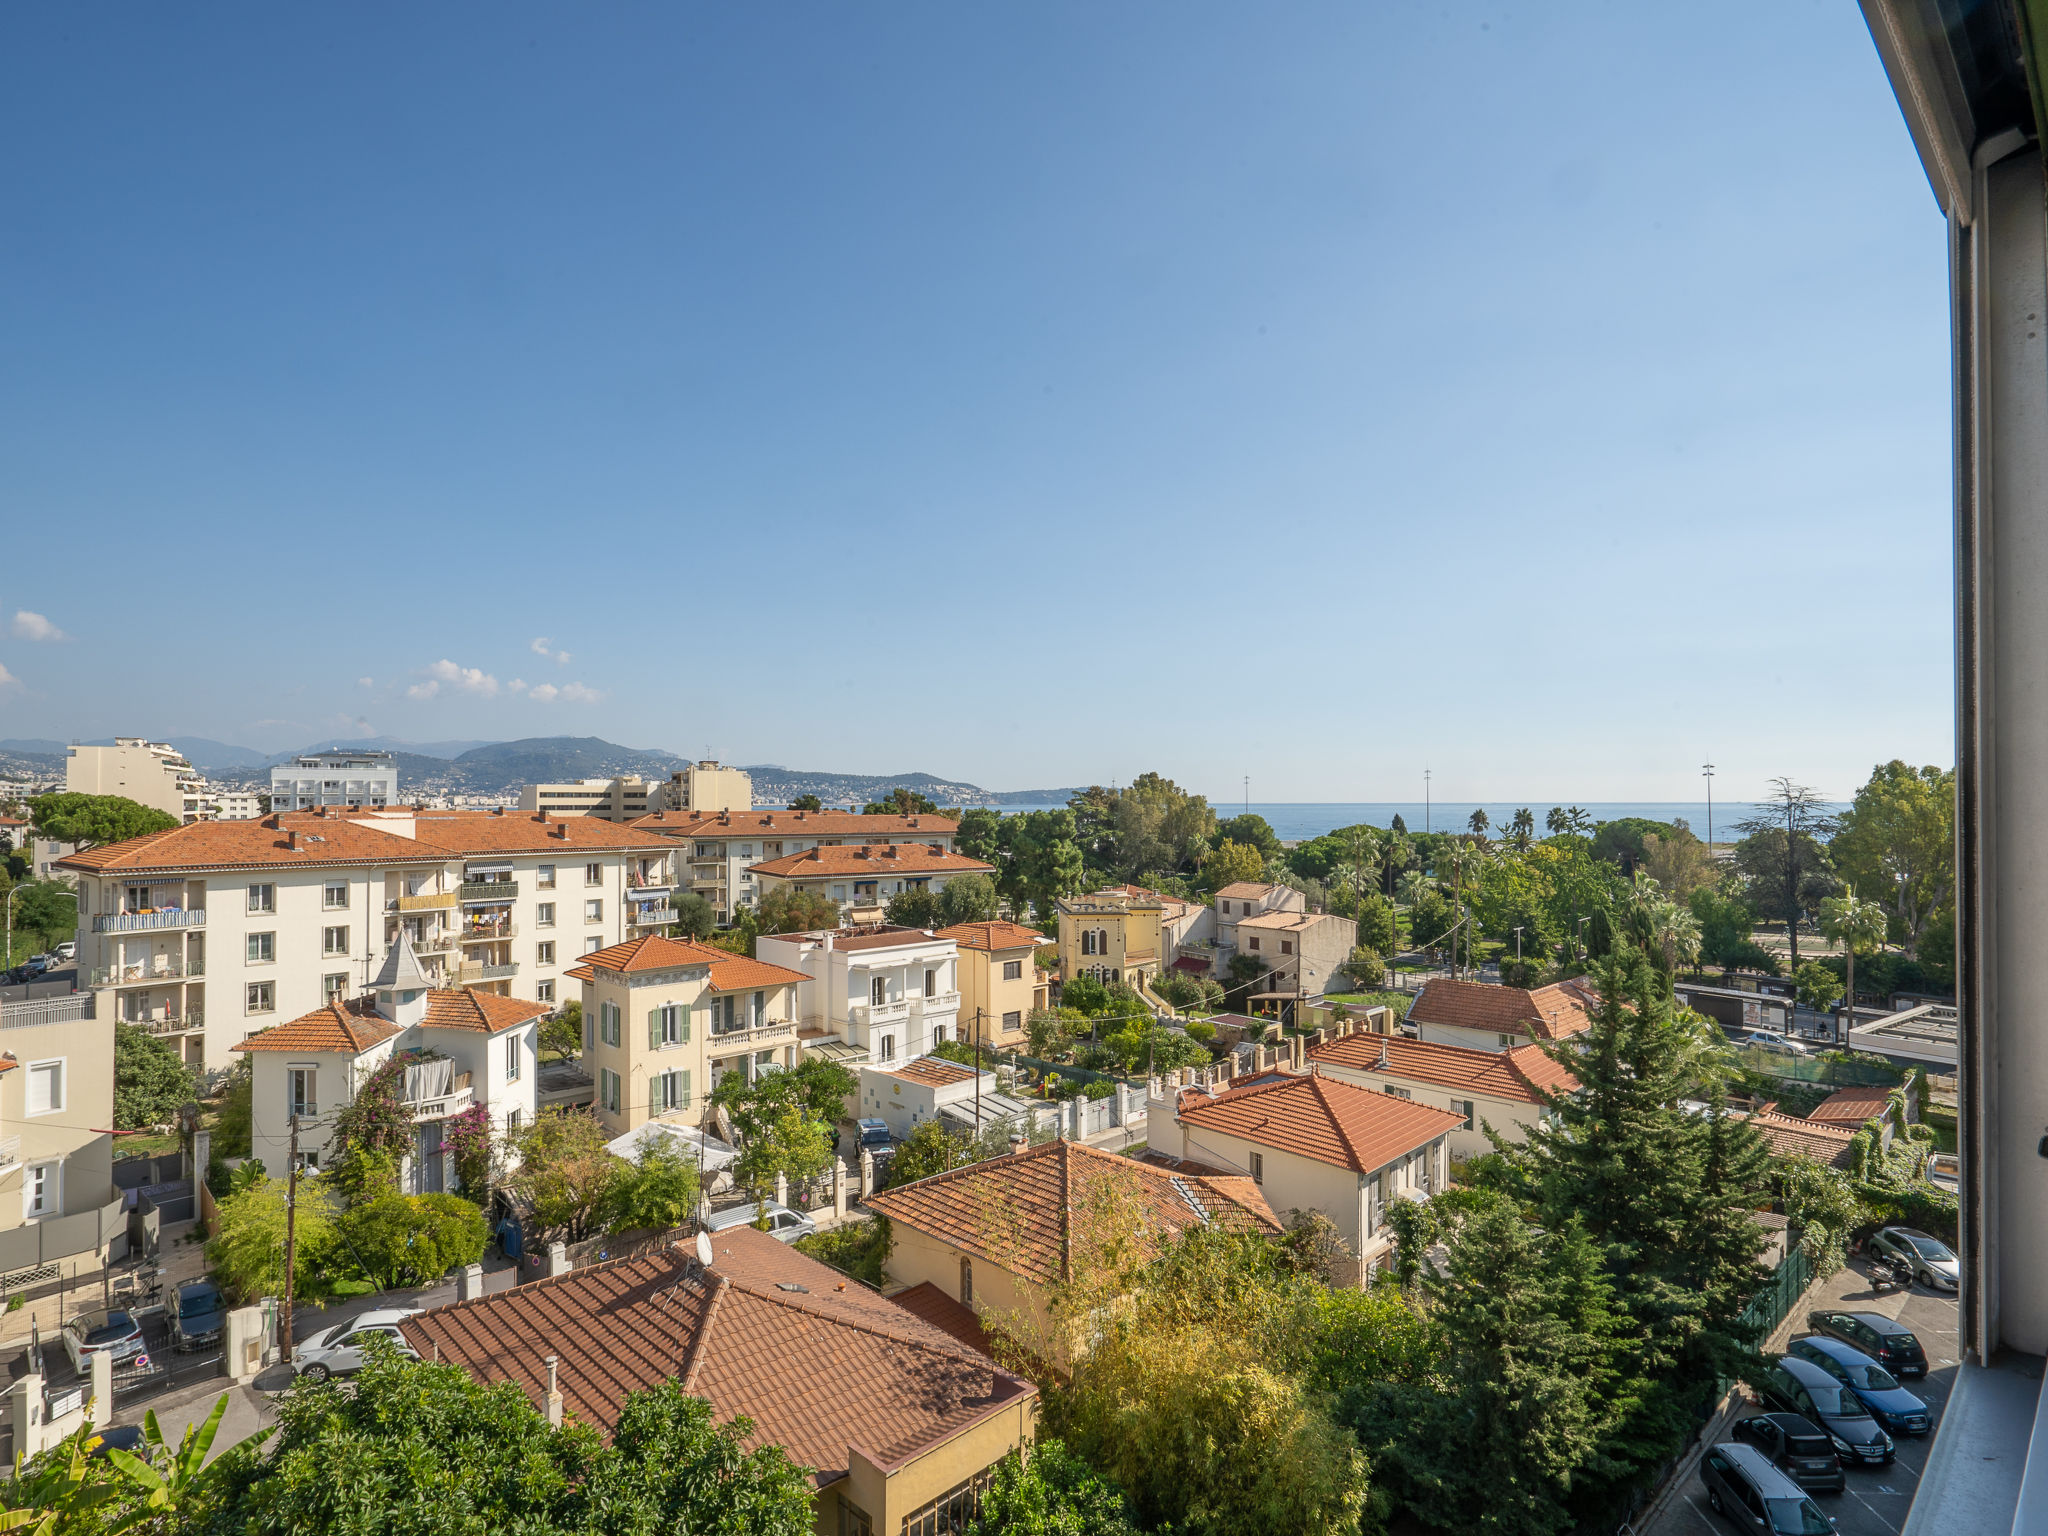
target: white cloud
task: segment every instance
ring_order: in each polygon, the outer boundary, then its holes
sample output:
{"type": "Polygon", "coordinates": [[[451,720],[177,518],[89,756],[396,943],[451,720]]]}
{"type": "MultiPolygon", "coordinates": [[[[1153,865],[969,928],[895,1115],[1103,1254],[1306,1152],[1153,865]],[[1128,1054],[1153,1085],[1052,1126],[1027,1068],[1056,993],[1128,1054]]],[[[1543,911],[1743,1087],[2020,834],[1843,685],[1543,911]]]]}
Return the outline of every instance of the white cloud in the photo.
{"type": "Polygon", "coordinates": [[[545,703],[552,702],[556,699],[560,691],[555,685],[543,683],[534,687],[530,696],[536,701],[545,703]]]}
{"type": "Polygon", "coordinates": [[[527,689],[527,696],[536,702],[547,703],[559,701],[571,703],[595,703],[603,697],[602,692],[579,682],[572,682],[559,686],[549,683],[534,685],[527,689]]]}
{"type": "Polygon", "coordinates": [[[374,686],[374,679],[369,676],[362,676],[357,679],[358,686],[365,688],[370,688],[374,686]]]}
{"type": "Polygon", "coordinates": [[[411,699],[418,700],[425,700],[434,698],[440,692],[440,684],[434,680],[409,686],[406,690],[406,696],[411,699]]]}
{"type": "Polygon", "coordinates": [[[408,688],[408,697],[432,698],[443,684],[453,689],[488,697],[495,696],[501,687],[497,678],[479,668],[461,666],[445,658],[424,669],[429,682],[408,688]]]}
{"type": "Polygon", "coordinates": [[[19,685],[19,681],[4,665],[0,663],[0,689],[19,685]]]}
{"type": "Polygon", "coordinates": [[[507,685],[507,691],[513,694],[520,694],[526,691],[527,685],[523,679],[515,678],[507,685]]]}
{"type": "Polygon", "coordinates": [[[551,658],[559,664],[565,665],[571,660],[571,654],[565,650],[553,649],[549,637],[537,637],[530,642],[530,650],[538,655],[551,658]]]}
{"type": "Polygon", "coordinates": [[[28,610],[17,610],[12,621],[12,631],[17,637],[36,642],[50,642],[66,640],[68,636],[45,616],[28,610]]]}

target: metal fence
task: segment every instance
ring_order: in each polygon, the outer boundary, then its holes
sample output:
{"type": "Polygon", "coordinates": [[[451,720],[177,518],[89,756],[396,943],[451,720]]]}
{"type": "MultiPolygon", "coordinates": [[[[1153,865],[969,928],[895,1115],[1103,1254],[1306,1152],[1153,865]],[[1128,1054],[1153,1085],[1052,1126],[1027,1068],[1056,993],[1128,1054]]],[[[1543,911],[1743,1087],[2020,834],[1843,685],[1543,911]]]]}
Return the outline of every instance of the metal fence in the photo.
{"type": "Polygon", "coordinates": [[[1737,1320],[1738,1326],[1746,1330],[1752,1329],[1759,1344],[1770,1335],[1796,1304],[1813,1278],[1812,1262],[1802,1248],[1792,1246],[1770,1281],[1756,1292],[1737,1320]]]}
{"type": "Polygon", "coordinates": [[[65,1258],[102,1251],[118,1235],[125,1235],[127,1225],[122,1200],[119,1196],[101,1208],[43,1220],[0,1233],[0,1291],[48,1277],[41,1273],[65,1258]]]}
{"type": "Polygon", "coordinates": [[[1747,1069],[1782,1079],[1837,1087],[1894,1086],[1903,1081],[1903,1070],[1860,1062],[1823,1060],[1760,1047],[1738,1050],[1737,1057],[1747,1069]]]}

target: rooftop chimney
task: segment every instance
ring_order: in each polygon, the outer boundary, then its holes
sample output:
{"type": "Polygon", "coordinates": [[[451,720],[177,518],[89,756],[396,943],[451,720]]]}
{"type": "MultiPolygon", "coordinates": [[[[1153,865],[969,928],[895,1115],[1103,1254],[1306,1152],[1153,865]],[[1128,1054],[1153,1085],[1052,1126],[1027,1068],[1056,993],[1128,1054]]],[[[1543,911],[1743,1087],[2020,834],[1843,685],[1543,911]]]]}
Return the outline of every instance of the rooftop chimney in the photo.
{"type": "Polygon", "coordinates": [[[1011,1155],[1020,1155],[1027,1150],[1029,1145],[1028,1138],[1020,1133],[1013,1133],[1009,1139],[1009,1147],[1011,1155]]]}
{"type": "Polygon", "coordinates": [[[559,1390],[557,1381],[558,1357],[551,1355],[545,1358],[548,1373],[547,1388],[545,1399],[545,1409],[547,1420],[551,1427],[560,1428],[563,1420],[563,1397],[559,1390]]]}
{"type": "Polygon", "coordinates": [[[567,840],[569,835],[566,822],[561,822],[553,825],[550,835],[558,839],[567,840]]]}
{"type": "Polygon", "coordinates": [[[297,829],[287,830],[286,839],[286,844],[289,850],[297,851],[299,846],[297,829]]]}
{"type": "Polygon", "coordinates": [[[492,815],[502,817],[504,814],[505,808],[501,805],[492,806],[492,815]]]}

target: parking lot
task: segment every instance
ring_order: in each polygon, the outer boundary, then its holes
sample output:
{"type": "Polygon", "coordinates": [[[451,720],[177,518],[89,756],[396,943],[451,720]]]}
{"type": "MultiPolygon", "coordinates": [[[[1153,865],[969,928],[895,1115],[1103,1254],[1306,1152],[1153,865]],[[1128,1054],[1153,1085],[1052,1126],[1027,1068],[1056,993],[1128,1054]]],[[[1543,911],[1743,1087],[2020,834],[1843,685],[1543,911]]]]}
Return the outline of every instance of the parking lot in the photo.
{"type": "MultiPolygon", "coordinates": [[[[1874,1294],[1861,1260],[1856,1260],[1814,1290],[1788,1320],[1792,1339],[1807,1334],[1806,1313],[1823,1308],[1877,1312],[1899,1320],[1918,1334],[1930,1362],[1927,1378],[1908,1381],[1906,1387],[1927,1402],[1937,1430],[1957,1371],[1958,1309],[1954,1296],[1920,1288],[1874,1294]]],[[[1824,1511],[1838,1519],[1841,1536],[1899,1536],[1935,1434],[1920,1437],[1897,1437],[1897,1457],[1890,1467],[1849,1470],[1844,1494],[1815,1496],[1824,1511]]],[[[1710,1510],[1695,1466],[1687,1466],[1679,1486],[1651,1520],[1638,1526],[1638,1536],[1722,1536],[1738,1527],[1710,1510]]]]}

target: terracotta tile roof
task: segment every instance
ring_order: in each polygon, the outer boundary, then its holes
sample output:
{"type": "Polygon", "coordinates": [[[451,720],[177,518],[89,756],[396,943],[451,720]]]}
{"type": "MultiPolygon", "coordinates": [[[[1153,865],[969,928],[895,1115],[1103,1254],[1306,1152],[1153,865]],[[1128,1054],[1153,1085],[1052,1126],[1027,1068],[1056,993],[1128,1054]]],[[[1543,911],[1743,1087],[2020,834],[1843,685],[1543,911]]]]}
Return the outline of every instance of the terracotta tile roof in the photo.
{"type": "Polygon", "coordinates": [[[1259,882],[1236,882],[1219,889],[1215,894],[1216,899],[1232,898],[1249,900],[1262,898],[1277,888],[1274,884],[1259,882]]]}
{"type": "Polygon", "coordinates": [[[898,1078],[906,1082],[933,1087],[945,1087],[972,1081],[976,1074],[972,1067],[937,1056],[925,1056],[913,1060],[882,1075],[898,1078]]]}
{"type": "Polygon", "coordinates": [[[400,1326],[415,1350],[462,1366],[483,1382],[511,1380],[544,1408],[547,1355],[559,1358],[558,1386],[570,1415],[609,1434],[627,1394],[676,1377],[688,1393],[707,1398],[720,1421],[745,1416],[753,1422],[748,1448],[778,1443],[824,1487],[847,1475],[850,1446],[888,1468],[898,1465],[1037,1391],[923,1318],[748,1226],[714,1234],[714,1265],[702,1271],[687,1246],[665,1247],[420,1314],[400,1326]]]}
{"type": "Polygon", "coordinates": [[[963,1344],[985,1355],[992,1355],[992,1346],[973,1309],[947,1294],[929,1280],[888,1297],[893,1303],[963,1344]]]}
{"type": "Polygon", "coordinates": [[[593,968],[625,974],[708,965],[714,991],[737,991],[799,983],[806,979],[803,973],[761,960],[738,956],[717,947],[660,935],[645,935],[586,955],[569,975],[578,980],[591,980],[593,968]]]}
{"type": "Polygon", "coordinates": [[[282,1051],[357,1054],[403,1033],[399,1027],[377,1014],[368,999],[347,1003],[331,1003],[294,1020],[271,1027],[229,1046],[231,1051],[282,1051]]]}
{"type": "Polygon", "coordinates": [[[936,930],[933,936],[952,939],[959,948],[990,952],[1026,947],[1035,948],[1055,943],[1054,939],[1034,929],[1006,921],[991,921],[960,924],[936,930]]]}
{"type": "Polygon", "coordinates": [[[1365,1174],[1372,1173],[1462,1126],[1462,1117],[1417,1101],[1401,1099],[1316,1073],[1273,1075],[1214,1095],[1200,1090],[1183,1090],[1176,1113],[1178,1121],[1365,1174]]]}
{"type": "Polygon", "coordinates": [[[991,873],[994,866],[921,842],[815,848],[748,866],[752,872],[793,879],[858,876],[885,876],[898,873],[991,873]]]}
{"type": "Polygon", "coordinates": [[[78,852],[57,861],[57,867],[85,874],[297,866],[312,868],[363,863],[445,862],[448,852],[350,819],[293,815],[253,820],[199,822],[78,852]]]}
{"type": "Polygon", "coordinates": [[[1545,1102],[1542,1092],[1571,1093],[1578,1085],[1571,1073],[1532,1043],[1505,1052],[1474,1049],[1375,1034],[1357,1033],[1309,1047],[1310,1061],[1404,1081],[1425,1083],[1448,1089],[1537,1104],[1545,1102]]]}
{"type": "Polygon", "coordinates": [[[1543,1040],[1561,1039],[1590,1029],[1587,994],[1581,989],[1558,983],[1532,990],[1459,980],[1441,979],[1428,982],[1408,1010],[1408,1022],[1503,1034],[1524,1033],[1543,1040]]]}
{"type": "Polygon", "coordinates": [[[1775,1155],[1787,1157],[1810,1157],[1826,1165],[1842,1168],[1850,1166],[1851,1146],[1856,1130],[1804,1119],[1779,1112],[1773,1100],[1761,1105],[1746,1118],[1763,1136],[1775,1155]]]}
{"type": "Polygon", "coordinates": [[[930,930],[893,926],[885,926],[875,930],[838,930],[833,935],[835,950],[850,951],[894,947],[902,945],[934,942],[942,937],[930,930]]]}
{"type": "MultiPolygon", "coordinates": [[[[592,816],[560,816],[544,812],[507,812],[501,816],[487,811],[423,810],[412,813],[417,841],[464,855],[503,853],[571,853],[666,849],[670,845],[664,839],[592,816]]],[[[303,812],[285,817],[288,823],[306,819],[303,812]]]]}
{"type": "Polygon", "coordinates": [[[1240,1229],[1277,1233],[1281,1226],[1250,1179],[1180,1176],[1072,1141],[1059,1140],[886,1190],[866,1200],[867,1208],[990,1261],[1021,1277],[1047,1282],[1063,1275],[1071,1258],[1076,1215],[1081,1218],[1084,1243],[1092,1214],[1122,1225],[1136,1219],[1141,1238],[1153,1242],[1209,1221],[1240,1229]]]}
{"type": "Polygon", "coordinates": [[[489,1034],[495,1034],[544,1016],[553,1011],[550,1004],[485,993],[465,988],[452,989],[436,988],[427,993],[428,1006],[423,1025],[428,1028],[464,1030],[489,1034]]]}
{"type": "Polygon", "coordinates": [[[756,811],[727,813],[659,812],[629,822],[630,827],[675,837],[732,838],[848,836],[874,842],[901,841],[956,835],[957,823],[951,818],[934,815],[867,815],[846,811],[756,811]]]}
{"type": "Polygon", "coordinates": [[[1878,1086],[1861,1086],[1839,1090],[1809,1112],[1806,1118],[1812,1121],[1847,1127],[1852,1132],[1861,1128],[1867,1120],[1884,1115],[1888,1108],[1890,1089],[1878,1086]]]}

